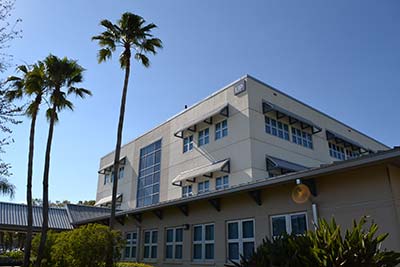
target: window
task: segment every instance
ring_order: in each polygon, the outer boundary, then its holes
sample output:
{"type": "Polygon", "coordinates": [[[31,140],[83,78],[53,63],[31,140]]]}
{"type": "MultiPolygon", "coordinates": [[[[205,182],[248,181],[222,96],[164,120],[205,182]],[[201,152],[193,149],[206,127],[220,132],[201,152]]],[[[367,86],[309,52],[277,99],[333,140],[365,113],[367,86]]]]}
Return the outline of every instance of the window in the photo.
{"type": "Polygon", "coordinates": [[[307,220],[306,213],[293,213],[295,214],[290,214],[274,216],[271,217],[272,229],[272,236],[275,237],[282,235],[283,233],[300,235],[303,234],[307,231],[307,220]]]}
{"type": "Polygon", "coordinates": [[[229,186],[229,176],[225,175],[227,176],[224,176],[216,178],[216,190],[227,189],[229,186]]]}
{"type": "Polygon", "coordinates": [[[182,259],[183,241],[183,228],[168,228],[166,232],[166,259],[182,259]]]}
{"type": "Polygon", "coordinates": [[[157,249],[158,235],[158,231],[156,230],[148,230],[144,232],[144,259],[157,259],[157,249]]]}
{"type": "Polygon", "coordinates": [[[195,225],[193,228],[193,261],[199,261],[214,260],[214,224],[204,224],[202,225],[195,225]]]}
{"type": "Polygon", "coordinates": [[[330,142],[329,143],[329,152],[331,157],[341,160],[345,160],[345,149],[342,147],[337,145],[330,142]]]}
{"type": "Polygon", "coordinates": [[[313,143],[312,136],[311,134],[296,128],[292,127],[291,126],[292,136],[292,142],[307,148],[313,149],[313,143]]]}
{"type": "Polygon", "coordinates": [[[217,123],[215,127],[215,139],[217,140],[222,138],[228,135],[228,129],[227,120],[224,120],[224,121],[217,123]]]}
{"type": "Polygon", "coordinates": [[[228,250],[227,254],[228,256],[228,260],[236,261],[240,261],[240,255],[247,259],[253,254],[255,248],[254,225],[254,219],[247,219],[249,220],[229,221],[227,223],[227,244],[228,250]]]}
{"type": "Polygon", "coordinates": [[[135,232],[129,232],[131,233],[126,233],[125,237],[126,239],[125,251],[124,255],[124,259],[128,259],[133,260],[131,259],[136,259],[137,245],[137,233],[135,232]]]}
{"type": "Polygon", "coordinates": [[[119,167],[119,179],[122,179],[124,176],[124,166],[120,166],[122,167],[119,167]]]}
{"type": "Polygon", "coordinates": [[[360,155],[359,151],[354,151],[346,149],[346,158],[349,159],[355,158],[360,156],[360,155]]]}
{"type": "Polygon", "coordinates": [[[183,140],[183,153],[185,153],[192,150],[193,148],[193,135],[192,135],[185,137],[183,140]]]}
{"type": "Polygon", "coordinates": [[[198,138],[198,145],[199,147],[209,143],[209,128],[199,131],[198,138]]]}
{"type": "Polygon", "coordinates": [[[160,168],[161,162],[161,140],[160,140],[150,145],[145,147],[140,150],[139,171],[138,179],[137,194],[137,207],[141,207],[149,205],[158,203],[159,201],[160,168]]]}
{"type": "Polygon", "coordinates": [[[182,197],[188,197],[193,195],[192,189],[192,185],[186,185],[188,186],[183,186],[182,189],[182,197]]]}
{"type": "Polygon", "coordinates": [[[200,194],[205,193],[209,191],[209,181],[207,180],[208,181],[200,182],[198,184],[198,194],[200,194]]]}
{"type": "Polygon", "coordinates": [[[265,131],[269,134],[273,135],[285,140],[289,140],[289,126],[286,124],[271,118],[265,116],[265,131]]]}
{"type": "Polygon", "coordinates": [[[104,176],[104,185],[107,184],[110,179],[110,174],[106,173],[104,176]]]}

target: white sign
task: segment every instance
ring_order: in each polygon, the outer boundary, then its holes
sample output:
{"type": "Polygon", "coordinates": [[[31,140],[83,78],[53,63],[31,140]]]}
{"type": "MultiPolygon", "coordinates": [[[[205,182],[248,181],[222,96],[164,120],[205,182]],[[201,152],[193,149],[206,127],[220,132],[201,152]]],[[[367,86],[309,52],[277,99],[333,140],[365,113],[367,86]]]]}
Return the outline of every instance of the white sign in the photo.
{"type": "Polygon", "coordinates": [[[245,80],[240,81],[238,84],[237,83],[234,87],[234,94],[237,95],[245,91],[246,91],[246,84],[245,80]]]}

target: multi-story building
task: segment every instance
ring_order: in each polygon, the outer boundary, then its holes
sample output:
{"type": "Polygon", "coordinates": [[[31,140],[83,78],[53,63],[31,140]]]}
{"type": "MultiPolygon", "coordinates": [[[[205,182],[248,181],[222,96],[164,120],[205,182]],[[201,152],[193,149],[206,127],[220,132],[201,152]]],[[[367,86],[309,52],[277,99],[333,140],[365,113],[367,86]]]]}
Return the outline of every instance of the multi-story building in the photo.
{"type": "MultiPolygon", "coordinates": [[[[264,237],[274,237],[284,232],[300,234],[307,230],[312,230],[319,217],[328,218],[335,217],[337,222],[344,228],[351,226],[353,220],[369,214],[380,226],[382,231],[391,233],[383,246],[400,251],[400,148],[391,149],[383,144],[321,112],[249,76],[245,76],[178,114],[152,130],[123,146],[121,156],[121,174],[118,181],[118,197],[120,210],[117,214],[117,227],[123,234],[127,242],[122,259],[129,261],[144,261],[156,266],[223,266],[231,261],[238,261],[240,255],[248,257],[264,237]]],[[[98,183],[97,206],[107,206],[111,200],[113,152],[101,158],[98,183]]],[[[76,226],[92,222],[107,222],[109,214],[76,222],[76,226]]]]}
{"type": "MultiPolygon", "coordinates": [[[[188,196],[226,188],[290,172],[331,163],[335,161],[349,159],[361,155],[389,149],[385,145],[317,110],[247,75],[220,90],[122,147],[118,192],[121,209],[130,209],[188,196]]],[[[111,167],[115,155],[111,153],[101,158],[96,200],[98,205],[105,205],[111,201],[112,178],[111,167]]]]}

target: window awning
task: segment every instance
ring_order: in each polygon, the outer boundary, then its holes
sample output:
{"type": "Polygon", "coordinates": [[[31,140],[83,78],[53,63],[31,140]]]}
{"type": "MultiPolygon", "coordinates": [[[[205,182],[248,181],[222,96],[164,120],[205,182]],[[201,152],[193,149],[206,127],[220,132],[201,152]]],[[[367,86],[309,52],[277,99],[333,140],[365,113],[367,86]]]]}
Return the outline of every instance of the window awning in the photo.
{"type": "Polygon", "coordinates": [[[281,171],[282,173],[295,172],[304,170],[308,169],[307,167],[294,163],[271,156],[266,156],[267,170],[268,172],[281,171]]]}
{"type": "MultiPolygon", "coordinates": [[[[114,163],[110,163],[112,164],[109,164],[104,167],[100,170],[97,172],[100,174],[104,174],[111,173],[113,170],[114,163]]],[[[120,159],[120,165],[118,166],[124,166],[126,163],[126,157],[124,157],[120,159]]]]}
{"type": "MultiPolygon", "coordinates": [[[[95,203],[95,206],[99,206],[109,203],[111,203],[112,199],[112,195],[110,196],[108,196],[99,200],[99,201],[95,203]]],[[[117,202],[121,202],[122,200],[122,194],[120,193],[121,194],[117,194],[117,202]]]]}
{"type": "Polygon", "coordinates": [[[360,144],[346,137],[336,133],[330,130],[326,130],[326,136],[328,141],[333,140],[337,143],[339,144],[342,143],[344,147],[350,147],[354,150],[360,150],[361,153],[364,153],[370,151],[360,144]]]}
{"type": "Polygon", "coordinates": [[[172,184],[177,186],[181,186],[183,181],[186,181],[195,182],[194,178],[201,176],[205,176],[208,177],[212,176],[210,174],[216,171],[229,173],[230,171],[230,160],[228,159],[224,159],[226,160],[223,160],[212,163],[205,165],[189,170],[185,171],[181,173],[173,179],[172,184]]]}
{"type": "Polygon", "coordinates": [[[193,131],[191,132],[196,132],[196,125],[201,122],[206,122],[204,123],[212,124],[212,117],[219,114],[225,117],[229,117],[229,104],[226,103],[222,105],[217,107],[218,108],[213,109],[208,112],[197,117],[185,124],[174,133],[174,137],[175,136],[179,138],[183,138],[183,131],[188,130],[193,131]]]}
{"type": "Polygon", "coordinates": [[[276,112],[276,117],[279,119],[286,117],[288,117],[289,121],[289,124],[292,124],[299,123],[302,130],[303,129],[310,128],[313,134],[323,131],[321,130],[323,129],[316,125],[312,122],[287,110],[269,102],[265,100],[264,99],[262,103],[263,113],[276,112]]]}

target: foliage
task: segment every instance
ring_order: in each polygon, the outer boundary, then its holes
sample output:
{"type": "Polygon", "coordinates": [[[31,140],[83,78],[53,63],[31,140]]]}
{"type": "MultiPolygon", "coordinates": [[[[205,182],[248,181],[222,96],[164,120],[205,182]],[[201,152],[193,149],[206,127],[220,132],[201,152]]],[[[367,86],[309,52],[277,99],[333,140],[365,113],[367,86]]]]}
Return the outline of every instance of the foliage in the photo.
{"type": "MultiPolygon", "coordinates": [[[[112,252],[114,260],[118,260],[120,256],[120,252],[124,244],[119,232],[115,231],[110,231],[108,227],[96,224],[91,224],[66,232],[57,233],[49,231],[46,241],[44,256],[41,267],[48,267],[52,266],[57,267],[73,267],[77,266],[82,267],[103,267],[106,259],[110,250],[110,244],[116,244],[112,252]]],[[[38,234],[33,241],[33,251],[35,254],[39,245],[40,237],[38,234]]]]}
{"type": "Polygon", "coordinates": [[[22,260],[24,256],[24,252],[20,250],[17,250],[13,251],[9,251],[1,254],[1,256],[11,258],[17,260],[22,260]]]}
{"type": "Polygon", "coordinates": [[[115,267],[152,267],[152,266],[147,264],[134,262],[119,262],[115,264],[115,267]]]}
{"type": "Polygon", "coordinates": [[[342,235],[340,227],[333,218],[330,223],[322,219],[316,231],[310,231],[301,236],[291,235],[287,235],[271,240],[265,239],[250,259],[242,259],[240,263],[232,263],[236,266],[247,267],[265,266],[276,267],[312,267],[316,266],[325,267],[393,267],[400,263],[400,253],[380,249],[383,242],[389,234],[377,235],[378,227],[374,222],[367,229],[366,224],[366,218],[362,218],[359,222],[354,221],[353,227],[349,229],[342,235]]]}

